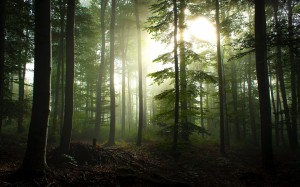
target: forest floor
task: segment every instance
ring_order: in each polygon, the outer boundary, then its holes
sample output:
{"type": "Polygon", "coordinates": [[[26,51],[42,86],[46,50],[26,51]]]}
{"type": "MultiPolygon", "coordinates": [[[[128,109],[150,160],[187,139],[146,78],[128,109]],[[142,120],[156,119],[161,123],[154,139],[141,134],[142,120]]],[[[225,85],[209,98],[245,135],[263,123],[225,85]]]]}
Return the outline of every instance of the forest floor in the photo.
{"type": "Polygon", "coordinates": [[[56,155],[57,149],[50,149],[48,155],[48,164],[50,169],[44,177],[38,177],[28,178],[17,181],[11,180],[12,176],[17,170],[20,167],[26,145],[26,139],[19,138],[17,141],[9,136],[0,136],[0,186],[100,186],[112,186],[117,187],[130,186],[176,186],[180,187],[189,186],[207,186],[211,187],[220,186],[280,186],[285,187],[296,186],[300,186],[300,160],[299,153],[294,153],[286,151],[276,151],[275,156],[275,172],[266,172],[261,169],[260,156],[259,150],[251,150],[239,149],[228,151],[228,155],[224,157],[219,154],[219,149],[217,145],[205,145],[181,144],[178,149],[180,151],[175,155],[171,153],[169,145],[165,143],[146,143],[139,147],[129,144],[124,144],[110,147],[98,146],[94,147],[86,143],[80,142],[72,142],[70,155],[57,159],[56,155]]]}

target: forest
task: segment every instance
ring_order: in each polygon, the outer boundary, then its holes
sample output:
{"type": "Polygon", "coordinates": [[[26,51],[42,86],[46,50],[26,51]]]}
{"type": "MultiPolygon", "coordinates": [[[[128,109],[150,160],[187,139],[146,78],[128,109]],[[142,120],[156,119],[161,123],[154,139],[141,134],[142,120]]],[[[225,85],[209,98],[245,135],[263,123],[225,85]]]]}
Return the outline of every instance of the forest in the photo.
{"type": "Polygon", "coordinates": [[[54,0],[0,0],[0,186],[147,186],[196,186],[300,186],[300,151],[299,147],[300,99],[300,0],[54,0]]]}

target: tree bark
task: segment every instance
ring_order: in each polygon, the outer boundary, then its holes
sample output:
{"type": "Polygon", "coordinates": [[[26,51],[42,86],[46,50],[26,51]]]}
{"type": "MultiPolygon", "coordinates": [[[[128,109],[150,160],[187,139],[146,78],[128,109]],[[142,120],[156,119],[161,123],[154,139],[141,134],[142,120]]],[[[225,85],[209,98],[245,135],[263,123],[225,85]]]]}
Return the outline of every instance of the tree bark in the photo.
{"type": "Polygon", "coordinates": [[[188,118],[187,114],[188,110],[187,101],[187,91],[186,70],[185,49],[184,37],[185,23],[185,12],[186,4],[185,0],[180,0],[178,22],[179,22],[178,26],[179,30],[179,64],[180,68],[179,72],[180,82],[180,95],[181,115],[182,134],[182,138],[186,141],[188,141],[189,137],[188,118]]]}
{"type": "Polygon", "coordinates": [[[296,73],[296,69],[297,67],[295,61],[294,54],[293,37],[294,39],[293,17],[292,2],[293,1],[289,0],[287,1],[288,5],[288,25],[289,31],[288,35],[289,39],[289,56],[291,72],[291,96],[292,100],[291,115],[291,128],[292,142],[291,147],[293,150],[297,150],[299,148],[297,126],[297,102],[296,73]]]}
{"type": "Polygon", "coordinates": [[[122,28],[121,35],[121,39],[120,43],[121,51],[122,71],[122,90],[121,97],[122,95],[121,102],[121,135],[123,139],[125,135],[126,117],[126,95],[125,90],[126,84],[126,59],[125,34],[125,21],[123,21],[122,23],[121,30],[122,28]]]}
{"type": "MultiPolygon", "coordinates": [[[[65,10],[65,0],[59,0],[60,21],[60,26],[59,45],[59,52],[58,57],[57,70],[55,86],[55,90],[54,107],[53,116],[52,127],[52,131],[53,135],[55,135],[57,128],[58,111],[59,101],[59,94],[61,78],[61,70],[64,63],[64,28],[65,10]]],[[[62,120],[62,116],[60,116],[61,122],[62,120]]]]}
{"type": "Polygon", "coordinates": [[[73,91],[74,79],[74,24],[75,24],[74,20],[75,16],[75,0],[68,0],[67,3],[68,3],[67,14],[66,36],[66,77],[65,98],[64,124],[62,131],[61,141],[60,143],[61,153],[64,154],[68,154],[70,147],[71,134],[73,122],[73,95],[74,89],[73,91]]]}
{"type": "Polygon", "coordinates": [[[50,88],[51,66],[51,37],[50,14],[50,0],[35,0],[35,49],[34,58],[35,62],[34,69],[34,78],[33,99],[31,119],[29,130],[26,150],[23,162],[20,170],[26,174],[35,174],[44,173],[47,167],[46,160],[47,135],[48,127],[48,122],[50,102],[50,88]]]}
{"type": "Polygon", "coordinates": [[[139,90],[138,89],[139,97],[139,115],[138,132],[137,145],[140,146],[142,141],[143,122],[143,84],[142,79],[143,81],[142,60],[142,53],[141,38],[141,34],[140,21],[138,9],[139,3],[138,5],[138,0],[135,0],[135,14],[137,31],[138,49],[138,78],[139,84],[138,82],[139,90]]]}
{"type": "Polygon", "coordinates": [[[236,141],[240,141],[241,139],[241,133],[239,121],[238,116],[238,103],[237,84],[237,80],[236,65],[234,61],[232,61],[231,66],[231,92],[233,100],[234,122],[235,137],[236,141]]]}
{"type": "Polygon", "coordinates": [[[226,154],[225,149],[225,136],[224,117],[224,98],[223,93],[224,95],[223,82],[223,78],[221,56],[220,36],[220,30],[219,11],[219,0],[216,0],[216,23],[217,41],[217,60],[218,66],[219,88],[219,92],[220,110],[220,152],[223,156],[224,155],[226,154]]]}
{"type": "Polygon", "coordinates": [[[114,145],[115,143],[115,117],[116,119],[115,113],[116,115],[115,108],[115,96],[114,77],[114,61],[115,55],[114,51],[115,39],[115,20],[116,4],[116,0],[112,0],[111,3],[111,13],[110,32],[110,127],[109,136],[108,145],[114,145]]]}
{"type": "Polygon", "coordinates": [[[17,132],[20,133],[24,132],[23,120],[24,106],[25,106],[24,99],[24,94],[25,76],[26,66],[26,62],[21,62],[20,65],[18,72],[19,81],[18,94],[18,101],[19,105],[18,110],[18,125],[17,132]]]}
{"type": "MultiPolygon", "coordinates": [[[[203,100],[203,89],[202,85],[203,85],[201,81],[199,87],[200,88],[199,93],[200,91],[200,116],[201,114],[200,123],[202,128],[204,129],[204,115],[203,100]]],[[[205,133],[202,133],[202,137],[204,137],[205,133]]]]}
{"type": "Polygon", "coordinates": [[[179,93],[180,95],[179,88],[179,74],[178,51],[178,44],[177,40],[178,20],[177,1],[175,0],[173,0],[173,4],[174,22],[174,34],[173,38],[174,42],[174,47],[173,51],[174,53],[175,71],[175,99],[174,118],[174,127],[173,138],[172,149],[174,153],[177,149],[178,135],[179,115],[179,93]]]}
{"type": "Polygon", "coordinates": [[[5,18],[6,0],[1,0],[0,3],[0,134],[2,131],[2,123],[3,117],[4,93],[4,66],[5,60],[4,56],[5,52],[5,18]]]}
{"type": "Polygon", "coordinates": [[[280,46],[282,42],[282,32],[279,25],[278,16],[278,3],[279,2],[275,1],[274,7],[274,11],[275,17],[274,15],[275,21],[275,25],[277,32],[276,43],[277,41],[276,54],[277,58],[276,63],[276,71],[279,81],[281,95],[282,99],[284,116],[285,116],[285,121],[287,132],[289,142],[291,149],[293,146],[292,130],[291,123],[290,110],[288,104],[287,98],[286,89],[283,72],[282,61],[281,59],[282,55],[282,51],[280,46]]]}
{"type": "Polygon", "coordinates": [[[102,109],[101,103],[102,99],[101,95],[102,93],[102,87],[103,77],[105,77],[105,69],[106,65],[105,61],[106,39],[105,34],[106,30],[105,17],[105,12],[108,0],[101,0],[101,61],[97,83],[96,94],[96,103],[95,122],[95,137],[98,137],[99,135],[100,125],[101,121],[102,109]]]}
{"type": "Polygon", "coordinates": [[[271,109],[270,105],[269,84],[268,78],[267,57],[266,34],[265,4],[264,0],[255,0],[255,39],[256,61],[256,67],[258,86],[259,97],[260,107],[261,131],[261,138],[262,160],[263,168],[268,169],[273,169],[273,161],[272,138],[272,132],[271,109]]]}
{"type": "Polygon", "coordinates": [[[127,117],[128,121],[128,126],[129,134],[131,130],[132,116],[132,98],[131,89],[130,85],[131,87],[130,80],[130,71],[128,67],[128,80],[127,78],[128,86],[127,84],[128,88],[128,119],[127,117]]]}
{"type": "Polygon", "coordinates": [[[248,98],[249,112],[249,116],[251,131],[253,145],[257,145],[257,132],[255,116],[254,108],[253,104],[252,89],[252,71],[253,73],[251,66],[252,62],[252,58],[250,53],[249,55],[248,73],[248,82],[247,80],[248,88],[248,98]]]}

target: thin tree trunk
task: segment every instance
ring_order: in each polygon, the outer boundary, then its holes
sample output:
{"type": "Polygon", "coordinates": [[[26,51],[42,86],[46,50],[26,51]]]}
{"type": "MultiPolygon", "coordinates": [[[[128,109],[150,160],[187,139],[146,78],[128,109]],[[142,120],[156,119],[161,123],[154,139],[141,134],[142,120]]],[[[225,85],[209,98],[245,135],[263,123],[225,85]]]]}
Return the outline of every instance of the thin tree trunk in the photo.
{"type": "Polygon", "coordinates": [[[98,78],[97,82],[96,95],[96,101],[95,128],[95,137],[98,137],[99,135],[100,125],[101,121],[102,109],[101,103],[102,99],[101,95],[102,93],[102,89],[103,79],[105,76],[105,69],[106,65],[105,60],[106,39],[105,34],[106,30],[105,19],[105,12],[108,0],[101,0],[101,61],[98,78]]]}
{"type": "Polygon", "coordinates": [[[257,130],[256,126],[255,115],[253,103],[252,88],[252,66],[251,68],[252,62],[252,57],[250,53],[249,55],[248,73],[248,83],[247,81],[248,87],[248,95],[249,113],[249,117],[251,130],[252,138],[253,145],[257,145],[257,130]]]}
{"type": "Polygon", "coordinates": [[[132,117],[132,102],[131,89],[130,85],[131,87],[130,80],[130,71],[128,67],[128,80],[127,78],[128,84],[128,129],[130,134],[131,129],[132,117]]]}
{"type": "Polygon", "coordinates": [[[121,34],[121,51],[122,69],[122,96],[121,103],[122,101],[121,108],[121,135],[123,139],[124,137],[125,133],[126,117],[125,119],[126,113],[126,105],[125,107],[126,99],[125,91],[126,83],[125,85],[126,79],[126,57],[125,40],[125,25],[123,22],[121,28],[122,29],[121,34]]]}
{"type": "Polygon", "coordinates": [[[148,124],[147,115],[148,108],[147,107],[147,72],[146,74],[147,70],[147,65],[145,62],[143,65],[143,81],[142,79],[143,87],[143,108],[144,106],[143,111],[143,126],[145,130],[148,124]]]}
{"type": "MultiPolygon", "coordinates": [[[[62,74],[61,70],[63,66],[64,62],[64,28],[65,10],[65,0],[59,0],[60,19],[60,27],[59,46],[59,52],[58,57],[57,70],[55,88],[54,109],[53,113],[52,130],[53,134],[55,134],[57,127],[58,108],[59,102],[59,85],[62,80],[61,79],[61,74],[62,74]]],[[[62,120],[62,116],[60,116],[61,122],[62,120]]],[[[63,102],[63,98],[62,96],[62,100],[63,102]]],[[[64,107],[62,106],[61,106],[62,108],[64,107]]]]}
{"type": "Polygon", "coordinates": [[[18,101],[19,105],[18,110],[18,125],[17,132],[20,133],[24,132],[23,120],[24,106],[24,94],[25,76],[26,66],[26,62],[24,62],[20,64],[18,75],[19,79],[18,97],[18,101]]]}
{"type": "Polygon", "coordinates": [[[140,146],[142,141],[143,122],[143,84],[142,79],[143,81],[142,63],[142,55],[141,36],[141,32],[139,14],[138,9],[139,3],[138,5],[138,0],[135,0],[135,14],[137,31],[138,49],[138,78],[139,84],[138,82],[139,90],[139,115],[138,132],[137,145],[140,146]]]}
{"type": "Polygon", "coordinates": [[[286,93],[285,84],[284,80],[282,64],[281,57],[282,57],[281,48],[280,46],[282,42],[282,38],[281,37],[282,33],[279,25],[278,16],[278,5],[277,2],[274,6],[274,10],[275,16],[274,15],[277,33],[277,37],[276,40],[278,44],[276,48],[276,52],[277,56],[276,61],[276,71],[279,81],[281,94],[283,106],[283,110],[285,118],[286,127],[289,141],[289,143],[291,147],[293,146],[292,133],[291,125],[290,112],[288,105],[286,93]]]}
{"type": "Polygon", "coordinates": [[[296,69],[297,67],[295,62],[294,53],[294,48],[292,40],[293,40],[294,36],[293,19],[292,0],[288,0],[288,25],[289,31],[288,35],[289,39],[289,57],[291,69],[291,96],[292,100],[291,117],[291,125],[292,145],[292,149],[296,151],[299,147],[298,139],[297,120],[297,99],[296,80],[296,69]]]}
{"type": "MultiPolygon", "coordinates": [[[[240,86],[240,87],[244,88],[242,90],[242,101],[241,106],[242,104],[241,108],[243,112],[246,111],[246,101],[245,97],[246,93],[246,78],[241,72],[240,77],[241,75],[240,80],[242,80],[244,81],[241,81],[240,86]]],[[[243,131],[241,139],[245,140],[247,137],[246,121],[244,117],[242,118],[240,123],[242,124],[243,131]]],[[[247,64],[243,64],[244,66],[247,64]]],[[[244,74],[246,74],[245,71],[244,74]]]]}
{"type": "MultiPolygon", "coordinates": [[[[202,128],[204,129],[204,115],[203,100],[203,93],[202,82],[200,82],[200,91],[199,89],[200,93],[200,116],[201,114],[200,123],[202,128]]],[[[202,137],[204,137],[204,135],[206,134],[202,133],[202,137]]]]}
{"type": "MultiPolygon", "coordinates": [[[[279,140],[278,137],[279,139],[278,132],[278,124],[276,124],[278,121],[278,113],[276,112],[277,110],[275,102],[274,92],[272,80],[272,73],[270,65],[269,66],[269,72],[270,88],[271,102],[272,104],[274,117],[275,119],[275,140],[276,146],[280,145],[278,144],[279,140]]],[[[277,83],[277,80],[276,81],[277,83]]]]}
{"type": "Polygon", "coordinates": [[[34,76],[33,101],[32,108],[31,120],[29,130],[26,150],[23,162],[20,170],[27,174],[31,174],[44,173],[47,167],[46,160],[47,135],[48,129],[48,124],[50,101],[50,88],[51,66],[51,37],[50,14],[50,0],[43,1],[35,1],[35,42],[35,46],[34,61],[35,59],[34,76]]]}
{"type": "Polygon", "coordinates": [[[4,56],[5,52],[5,20],[6,0],[1,0],[0,3],[0,134],[2,131],[2,122],[4,115],[3,117],[4,95],[4,66],[5,60],[4,56]]]}
{"type": "Polygon", "coordinates": [[[75,1],[73,0],[68,0],[67,16],[66,35],[66,73],[65,102],[64,123],[62,131],[61,141],[60,143],[61,153],[66,155],[69,151],[70,147],[71,134],[73,122],[73,108],[74,102],[73,104],[74,80],[74,29],[75,5],[75,1]]]}
{"type": "Polygon", "coordinates": [[[114,145],[115,143],[115,117],[116,119],[115,113],[116,115],[115,108],[115,95],[114,76],[114,61],[115,55],[114,51],[115,39],[115,20],[116,4],[116,0],[112,0],[111,3],[111,13],[110,32],[110,127],[109,136],[108,145],[114,145]]]}
{"type": "Polygon", "coordinates": [[[275,111],[274,110],[275,116],[275,136],[276,146],[279,146],[280,143],[279,138],[279,132],[280,134],[279,129],[279,105],[280,103],[279,99],[280,101],[279,96],[280,98],[279,94],[278,83],[278,78],[276,74],[276,96],[275,111]]]}
{"type": "Polygon", "coordinates": [[[234,120],[235,139],[238,141],[242,140],[241,139],[240,125],[239,123],[238,116],[237,112],[238,113],[237,89],[237,80],[236,65],[234,61],[232,61],[231,68],[231,87],[233,102],[234,120]]]}
{"type": "Polygon", "coordinates": [[[219,86],[219,92],[220,110],[220,153],[223,155],[225,155],[225,139],[224,116],[224,101],[223,92],[224,94],[223,85],[222,64],[221,59],[221,55],[220,36],[220,30],[219,11],[219,0],[216,0],[216,23],[217,41],[217,58],[218,68],[219,86]]]}
{"type": "Polygon", "coordinates": [[[179,115],[179,79],[178,54],[178,50],[177,35],[178,23],[177,2],[176,0],[173,0],[173,4],[174,22],[174,47],[173,51],[174,53],[175,71],[175,100],[174,119],[174,125],[173,140],[172,149],[174,153],[177,149],[178,135],[179,115]]]}
{"type": "Polygon", "coordinates": [[[256,69],[257,75],[258,87],[260,106],[261,132],[262,159],[263,168],[268,169],[273,169],[273,160],[272,139],[272,127],[271,114],[270,99],[269,90],[268,71],[266,55],[267,55],[266,36],[266,29],[265,8],[265,4],[264,0],[255,0],[255,39],[256,61],[256,69]]]}
{"type": "Polygon", "coordinates": [[[185,49],[184,37],[185,23],[185,11],[186,5],[185,0],[180,0],[178,22],[179,22],[178,26],[179,30],[179,62],[180,68],[179,72],[180,82],[180,94],[181,114],[182,135],[182,138],[186,141],[188,141],[189,137],[189,132],[187,110],[188,110],[187,103],[187,91],[186,70],[185,49]]]}

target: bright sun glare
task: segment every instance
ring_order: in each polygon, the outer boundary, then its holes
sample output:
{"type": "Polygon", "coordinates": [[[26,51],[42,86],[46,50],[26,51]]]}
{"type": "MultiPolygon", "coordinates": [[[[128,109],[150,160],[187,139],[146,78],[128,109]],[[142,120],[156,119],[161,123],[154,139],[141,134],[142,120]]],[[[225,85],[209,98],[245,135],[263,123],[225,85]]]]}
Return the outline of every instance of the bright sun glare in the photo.
{"type": "Polygon", "coordinates": [[[185,32],[185,39],[188,41],[192,40],[192,37],[194,37],[200,40],[208,42],[212,44],[214,44],[216,41],[216,31],[214,26],[207,18],[203,17],[198,17],[198,18],[191,20],[187,21],[187,29],[185,32]]]}

